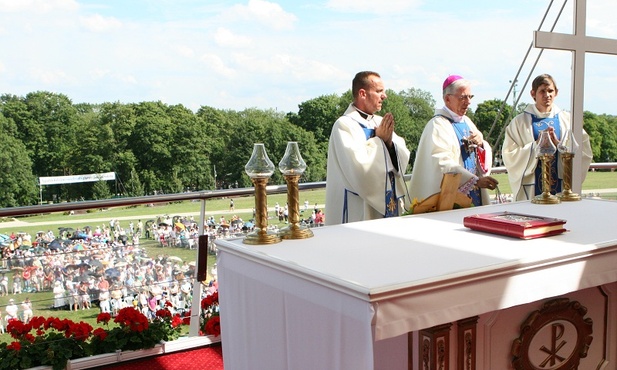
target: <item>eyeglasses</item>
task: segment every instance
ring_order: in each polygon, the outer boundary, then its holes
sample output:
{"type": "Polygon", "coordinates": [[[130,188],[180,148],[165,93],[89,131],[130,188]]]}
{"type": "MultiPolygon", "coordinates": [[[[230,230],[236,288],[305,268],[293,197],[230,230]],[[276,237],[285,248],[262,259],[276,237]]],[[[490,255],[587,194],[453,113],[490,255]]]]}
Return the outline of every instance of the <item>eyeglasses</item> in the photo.
{"type": "Polygon", "coordinates": [[[460,100],[469,100],[471,101],[474,97],[476,95],[464,95],[466,94],[461,95],[447,94],[454,96],[460,100]]]}

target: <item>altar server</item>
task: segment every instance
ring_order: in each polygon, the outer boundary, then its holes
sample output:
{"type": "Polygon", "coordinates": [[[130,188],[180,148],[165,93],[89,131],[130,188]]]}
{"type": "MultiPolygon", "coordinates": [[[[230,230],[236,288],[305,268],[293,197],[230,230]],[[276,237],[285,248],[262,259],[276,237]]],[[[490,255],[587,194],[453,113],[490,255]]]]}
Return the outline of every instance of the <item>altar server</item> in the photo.
{"type": "Polygon", "coordinates": [[[467,110],[473,97],[470,82],[457,74],[447,77],[442,86],[445,106],[440,109],[436,109],[434,117],[428,122],[424,129],[419,142],[410,184],[410,190],[411,196],[421,201],[434,194],[440,192],[443,174],[452,172],[461,174],[458,191],[470,196],[475,206],[490,204],[489,195],[487,189],[491,190],[497,187],[498,181],[489,176],[492,165],[492,150],[489,144],[483,140],[483,135],[466,115],[467,110]]]}
{"type": "MultiPolygon", "coordinates": [[[[531,95],[536,104],[529,104],[522,113],[518,115],[510,122],[506,128],[502,152],[503,160],[508,173],[508,177],[515,200],[529,200],[542,193],[541,166],[537,166],[538,160],[534,152],[535,143],[541,130],[548,130],[553,144],[557,147],[562,136],[571,126],[571,114],[562,110],[553,103],[558,94],[558,90],[553,77],[547,74],[543,74],[536,77],[532,83],[531,95]]],[[[582,178],[572,180],[583,183],[592,160],[592,153],[588,134],[583,130],[583,141],[581,146],[582,160],[582,178]]],[[[551,193],[561,192],[562,169],[558,160],[553,160],[552,166],[557,177],[552,185],[551,193]]],[[[559,159],[558,153],[554,158],[559,159]]]]}
{"type": "Polygon", "coordinates": [[[404,211],[398,203],[404,199],[405,187],[403,175],[409,161],[410,153],[405,144],[405,140],[394,133],[395,121],[393,115],[389,112],[382,117],[374,114],[381,110],[383,102],[387,97],[382,79],[378,73],[369,71],[358,72],[352,82],[353,101],[342,116],[334,123],[329,142],[327,168],[326,199],[326,224],[330,225],[365,220],[396,216],[404,211]]]}

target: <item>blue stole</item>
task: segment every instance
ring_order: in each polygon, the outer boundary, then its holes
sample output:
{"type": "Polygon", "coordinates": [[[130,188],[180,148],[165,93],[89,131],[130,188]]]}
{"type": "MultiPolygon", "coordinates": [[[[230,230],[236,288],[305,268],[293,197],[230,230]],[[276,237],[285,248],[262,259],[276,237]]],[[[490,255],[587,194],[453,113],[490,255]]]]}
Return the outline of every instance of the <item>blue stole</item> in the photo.
{"type": "MultiPolygon", "coordinates": [[[[464,168],[475,175],[478,175],[477,162],[476,158],[477,154],[475,150],[469,150],[463,140],[463,138],[467,138],[470,134],[470,129],[468,125],[465,121],[460,122],[451,122],[459,142],[459,146],[464,168]]],[[[472,200],[473,206],[481,206],[482,202],[480,189],[478,187],[474,187],[469,194],[472,200]]]]}
{"type": "MultiPolygon", "coordinates": [[[[561,138],[561,130],[558,114],[551,118],[540,118],[530,113],[532,120],[532,125],[534,140],[537,141],[541,132],[549,127],[553,127],[557,138],[561,138]]],[[[558,178],[558,171],[557,154],[556,152],[551,163],[550,172],[551,181],[550,192],[552,194],[556,194],[562,191],[562,180],[558,178]]],[[[539,160],[535,170],[535,184],[534,188],[535,195],[539,195],[543,193],[542,184],[542,169],[539,160]]]]}

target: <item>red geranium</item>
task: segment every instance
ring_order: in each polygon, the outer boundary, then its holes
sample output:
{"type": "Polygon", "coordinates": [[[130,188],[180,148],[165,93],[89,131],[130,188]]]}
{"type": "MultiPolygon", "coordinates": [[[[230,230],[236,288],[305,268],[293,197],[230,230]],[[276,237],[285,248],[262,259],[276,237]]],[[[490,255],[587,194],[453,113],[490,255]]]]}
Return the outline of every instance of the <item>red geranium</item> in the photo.
{"type": "Polygon", "coordinates": [[[72,336],[76,339],[84,341],[88,339],[93,328],[90,324],[84,322],[76,323],[71,322],[68,326],[68,330],[65,332],[65,336],[68,338],[72,336]]]}
{"type": "Polygon", "coordinates": [[[201,304],[201,308],[205,310],[214,305],[214,304],[218,304],[218,291],[212,294],[207,296],[202,299],[201,304]]]}
{"type": "Polygon", "coordinates": [[[181,316],[177,314],[175,315],[174,315],[172,320],[171,323],[172,327],[176,328],[177,327],[182,324],[184,320],[180,317],[181,316]]]}
{"type": "Polygon", "coordinates": [[[15,341],[13,342],[7,346],[7,349],[16,351],[20,351],[21,350],[21,346],[20,342],[15,341]]]}
{"type": "Polygon", "coordinates": [[[168,309],[164,308],[165,309],[160,309],[156,311],[156,316],[159,318],[173,317],[170,311],[168,309]]]}
{"type": "Polygon", "coordinates": [[[106,338],[108,334],[106,330],[102,328],[98,328],[94,330],[92,334],[100,340],[102,341],[106,338]]]}
{"type": "Polygon", "coordinates": [[[200,303],[201,307],[200,318],[200,334],[219,336],[220,332],[219,301],[218,291],[216,291],[211,294],[203,298],[200,303]]]}
{"type": "Polygon", "coordinates": [[[17,319],[9,319],[8,322],[7,326],[7,330],[13,338],[18,339],[22,338],[23,336],[31,330],[31,326],[17,319]]]}
{"type": "Polygon", "coordinates": [[[221,332],[220,325],[220,316],[212,316],[207,322],[205,326],[205,330],[206,334],[217,336],[219,336],[221,332]]]}
{"type": "Polygon", "coordinates": [[[34,335],[30,334],[31,333],[27,333],[24,335],[24,339],[29,342],[32,343],[34,343],[35,339],[34,335]]]}
{"type": "Polygon", "coordinates": [[[127,307],[120,310],[114,321],[115,322],[126,328],[128,328],[132,331],[141,332],[149,328],[149,324],[148,319],[139,311],[132,307],[127,307]]]}
{"type": "Polygon", "coordinates": [[[111,315],[110,313],[102,312],[97,316],[97,323],[99,323],[103,322],[104,324],[108,324],[108,323],[111,319],[111,315]]]}

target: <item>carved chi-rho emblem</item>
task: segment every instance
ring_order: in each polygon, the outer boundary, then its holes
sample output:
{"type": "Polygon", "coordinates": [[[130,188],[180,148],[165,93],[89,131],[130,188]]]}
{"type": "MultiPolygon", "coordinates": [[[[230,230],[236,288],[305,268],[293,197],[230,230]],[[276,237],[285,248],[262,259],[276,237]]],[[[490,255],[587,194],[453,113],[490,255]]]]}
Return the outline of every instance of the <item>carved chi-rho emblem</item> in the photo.
{"type": "Polygon", "coordinates": [[[590,345],[592,341],[593,325],[592,319],[584,317],[588,309],[576,301],[571,301],[566,298],[559,298],[544,303],[541,309],[531,313],[521,326],[520,335],[512,344],[512,364],[516,370],[556,370],[577,369],[581,358],[586,357],[590,345]]]}

